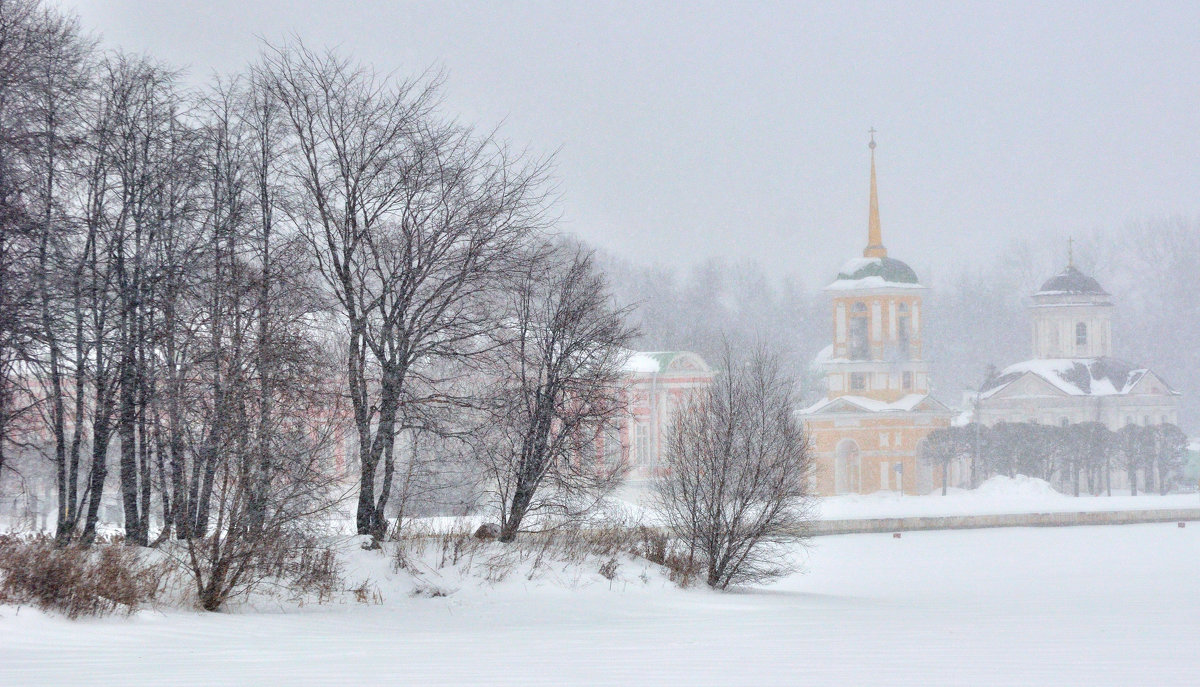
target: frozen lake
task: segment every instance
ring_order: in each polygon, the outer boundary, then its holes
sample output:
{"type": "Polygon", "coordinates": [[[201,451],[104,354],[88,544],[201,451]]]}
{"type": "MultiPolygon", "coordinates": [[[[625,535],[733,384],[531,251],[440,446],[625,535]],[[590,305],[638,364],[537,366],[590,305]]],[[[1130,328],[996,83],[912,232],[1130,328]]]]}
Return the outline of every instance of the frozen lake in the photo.
{"type": "Polygon", "coordinates": [[[134,617],[71,622],[26,608],[0,607],[0,684],[266,684],[559,685],[563,684],[816,685],[1176,685],[1200,683],[1200,524],[1181,529],[1173,525],[986,530],[822,537],[807,554],[809,571],[765,589],[723,594],[699,590],[680,591],[657,579],[647,584],[634,579],[610,589],[605,581],[582,581],[577,588],[513,579],[493,588],[464,589],[446,598],[412,598],[398,593],[379,606],[324,606],[286,612],[215,614],[145,611],[134,617]]]}

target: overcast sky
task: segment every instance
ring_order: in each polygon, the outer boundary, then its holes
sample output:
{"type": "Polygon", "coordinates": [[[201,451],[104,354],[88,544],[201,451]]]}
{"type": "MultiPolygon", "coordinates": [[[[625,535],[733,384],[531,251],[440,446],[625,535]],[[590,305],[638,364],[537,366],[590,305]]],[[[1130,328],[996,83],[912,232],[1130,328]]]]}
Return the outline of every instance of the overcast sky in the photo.
{"type": "Polygon", "coordinates": [[[503,137],[539,152],[556,152],[563,227],[612,252],[640,261],[682,266],[716,254],[756,260],[778,275],[794,274],[817,287],[866,244],[869,127],[876,127],[883,239],[892,255],[910,262],[924,279],[949,272],[957,260],[981,261],[1011,238],[1077,234],[1167,215],[1200,217],[1200,3],[818,3],[505,3],[305,2],[301,0],[64,0],[107,44],[186,66],[195,80],[239,69],[255,56],[260,37],[276,41],[293,32],[314,46],[335,45],[380,68],[411,75],[431,66],[446,70],[445,111],[467,122],[500,127],[503,137]]]}

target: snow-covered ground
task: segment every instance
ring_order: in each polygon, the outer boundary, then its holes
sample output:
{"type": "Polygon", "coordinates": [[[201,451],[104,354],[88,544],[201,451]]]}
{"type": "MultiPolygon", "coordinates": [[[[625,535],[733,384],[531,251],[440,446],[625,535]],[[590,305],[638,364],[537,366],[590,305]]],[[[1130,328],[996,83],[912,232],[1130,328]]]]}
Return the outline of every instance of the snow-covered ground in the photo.
{"type": "Polygon", "coordinates": [[[356,553],[355,571],[374,574],[379,589],[391,592],[381,605],[341,604],[286,611],[213,614],[178,611],[144,611],[134,617],[69,621],[25,608],[0,607],[0,685],[178,684],[631,685],[654,684],[723,685],[1200,685],[1200,526],[1136,525],[1132,526],[949,531],[823,537],[805,555],[808,571],[768,588],[721,594],[698,589],[678,590],[654,573],[643,583],[636,565],[628,560],[616,585],[586,570],[528,580],[518,574],[495,586],[447,584],[448,597],[409,596],[404,575],[390,575],[385,558],[369,552],[356,553]]]}
{"type": "Polygon", "coordinates": [[[819,516],[825,520],[937,516],[1066,512],[1082,512],[1132,510],[1153,510],[1183,508],[1200,508],[1200,494],[1188,493],[1162,495],[1145,493],[1135,497],[1114,492],[1114,496],[1073,496],[1057,492],[1044,480],[1019,475],[1015,478],[994,475],[974,490],[952,489],[944,496],[939,492],[920,496],[902,495],[896,492],[879,492],[867,495],[844,495],[819,499],[819,516]]]}

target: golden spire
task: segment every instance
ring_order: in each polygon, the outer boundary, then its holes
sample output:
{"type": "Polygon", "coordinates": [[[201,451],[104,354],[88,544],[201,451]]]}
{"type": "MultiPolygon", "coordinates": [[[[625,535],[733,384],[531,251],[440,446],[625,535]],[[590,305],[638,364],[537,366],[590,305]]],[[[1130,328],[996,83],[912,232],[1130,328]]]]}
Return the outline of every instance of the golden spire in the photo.
{"type": "Polygon", "coordinates": [[[869,230],[868,245],[864,251],[864,257],[887,257],[886,249],[882,244],[877,192],[877,187],[875,165],[875,152],[876,144],[874,138],[875,131],[872,127],[869,131],[870,137],[869,147],[871,152],[869,218],[869,230]]]}
{"type": "Polygon", "coordinates": [[[1073,237],[1069,236],[1068,241],[1068,266],[1073,268],[1073,237]]]}

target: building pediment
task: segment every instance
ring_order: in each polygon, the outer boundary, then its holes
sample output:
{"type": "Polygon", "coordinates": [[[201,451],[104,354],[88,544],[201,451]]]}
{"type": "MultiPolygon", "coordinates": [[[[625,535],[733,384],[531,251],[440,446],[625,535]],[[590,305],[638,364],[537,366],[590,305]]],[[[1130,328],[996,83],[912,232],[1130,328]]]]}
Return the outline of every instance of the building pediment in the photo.
{"type": "Polygon", "coordinates": [[[1140,378],[1132,382],[1128,391],[1129,395],[1178,395],[1180,394],[1153,372],[1147,369],[1142,371],[1140,378]]]}
{"type": "Polygon", "coordinates": [[[1027,371],[1004,384],[993,391],[986,397],[997,399],[1003,398],[1047,396],[1062,397],[1069,395],[1036,373],[1027,371]]]}
{"type": "Polygon", "coordinates": [[[860,396],[848,395],[822,400],[802,411],[806,415],[846,414],[850,413],[857,414],[870,413],[875,414],[898,413],[952,413],[946,405],[928,395],[912,394],[893,402],[887,402],[860,396]]]}

